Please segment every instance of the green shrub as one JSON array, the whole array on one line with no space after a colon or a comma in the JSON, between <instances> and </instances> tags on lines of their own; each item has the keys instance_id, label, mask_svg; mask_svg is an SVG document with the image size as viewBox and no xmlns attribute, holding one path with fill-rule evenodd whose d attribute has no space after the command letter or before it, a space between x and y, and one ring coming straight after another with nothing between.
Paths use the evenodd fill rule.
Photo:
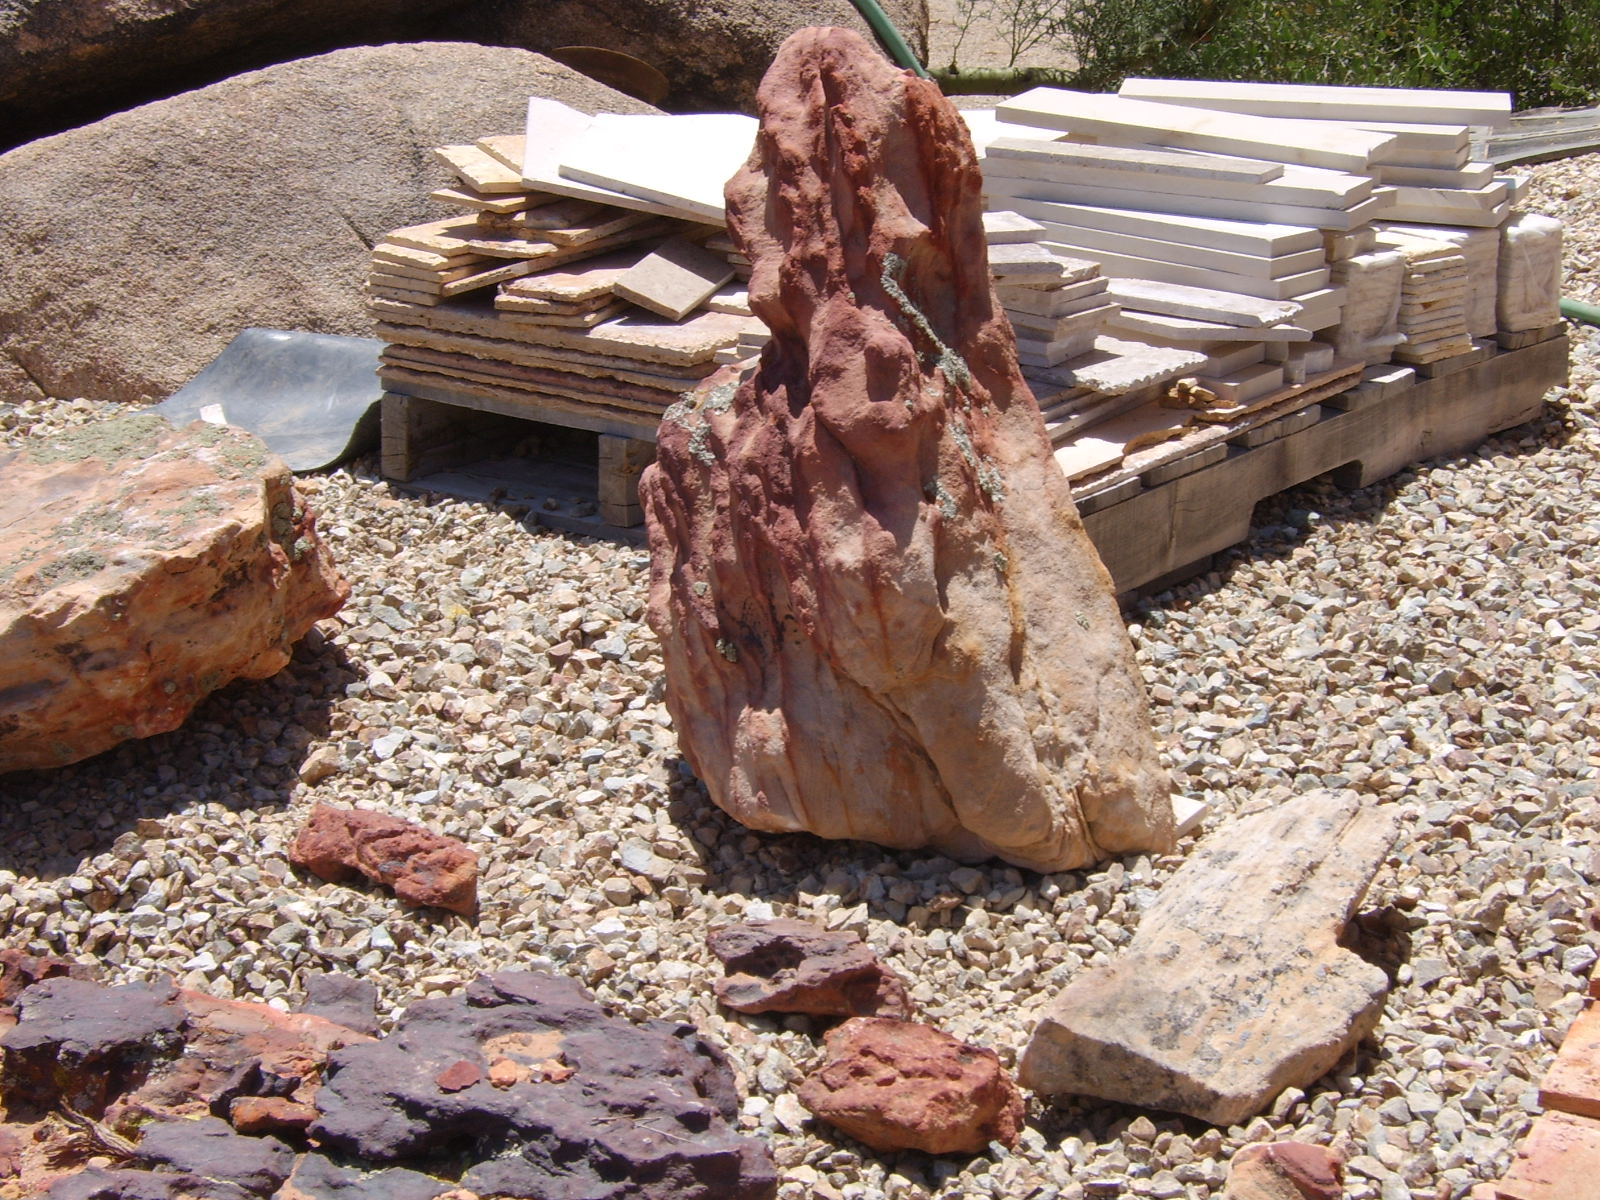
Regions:
<instances>
[{"instance_id":1,"label":"green shrub","mask_svg":"<svg viewBox=\"0 0 1600 1200\"><path fill-rule=\"evenodd\" d=\"M1047 27L1047 36L1077 64L1068 85L1087 90L1114 90L1128 75L1510 91L1518 108L1593 103L1600 94L1600 0L1082 0L1035 9L1031 19Z\"/></svg>"}]
</instances>

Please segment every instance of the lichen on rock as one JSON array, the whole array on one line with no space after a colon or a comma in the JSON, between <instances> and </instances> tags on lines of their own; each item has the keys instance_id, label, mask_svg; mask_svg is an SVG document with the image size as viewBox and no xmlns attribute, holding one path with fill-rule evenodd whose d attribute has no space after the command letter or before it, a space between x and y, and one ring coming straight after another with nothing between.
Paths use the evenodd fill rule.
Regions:
<instances>
[{"instance_id":1,"label":"lichen on rock","mask_svg":"<svg viewBox=\"0 0 1600 1200\"><path fill-rule=\"evenodd\" d=\"M894 69L862 39L842 29L806 29L787 41L760 89L761 127L751 161L727 186L730 232L752 261L751 306L773 333L757 368L735 387L721 374L661 425L657 462L640 481L652 550L651 624L663 640L670 706L682 749L717 803L751 827L936 849L967 859L995 855L1036 870L1070 869L1115 853L1166 848L1172 837L1169 783L1158 763L1145 699L1109 580L1083 530L1016 361L1014 338L992 291L981 224L981 180L963 122L932 84Z\"/></svg>"}]
</instances>

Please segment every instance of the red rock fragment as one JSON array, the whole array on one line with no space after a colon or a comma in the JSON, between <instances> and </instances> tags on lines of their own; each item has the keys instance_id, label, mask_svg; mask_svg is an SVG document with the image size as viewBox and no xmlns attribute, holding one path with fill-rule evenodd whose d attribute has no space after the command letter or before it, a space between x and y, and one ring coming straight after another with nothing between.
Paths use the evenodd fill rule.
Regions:
<instances>
[{"instance_id":1,"label":"red rock fragment","mask_svg":"<svg viewBox=\"0 0 1600 1200\"><path fill-rule=\"evenodd\" d=\"M882 1018L853 1018L827 1033L824 1064L801 1084L797 1098L815 1115L875 1149L886 1151L912 1149L934 1154L982 1152L993 1140L1010 1147L1016 1143L1025 1111L1022 1096L992 1050L972 1046L928 1025Z\"/></svg>"},{"instance_id":2,"label":"red rock fragment","mask_svg":"<svg viewBox=\"0 0 1600 1200\"><path fill-rule=\"evenodd\" d=\"M1518 1147L1509 1172L1491 1191L1496 1200L1591 1200L1596 1194L1596 1180L1600 1178L1600 1121L1564 1112L1551 1112L1539 1117Z\"/></svg>"},{"instance_id":3,"label":"red rock fragment","mask_svg":"<svg viewBox=\"0 0 1600 1200\"><path fill-rule=\"evenodd\" d=\"M477 855L458 840L432 832L400 818L358 809L341 809L319 803L288 849L291 862L330 882L342 882L361 875L391 887L401 900L412 905L440 907L469 916L477 911Z\"/></svg>"},{"instance_id":4,"label":"red rock fragment","mask_svg":"<svg viewBox=\"0 0 1600 1200\"><path fill-rule=\"evenodd\" d=\"M245 1096L234 1099L229 1106L229 1122L238 1133L251 1135L276 1134L303 1134L317 1115L315 1107L282 1097Z\"/></svg>"},{"instance_id":5,"label":"red rock fragment","mask_svg":"<svg viewBox=\"0 0 1600 1200\"><path fill-rule=\"evenodd\" d=\"M907 1020L914 1010L903 983L853 931L829 931L800 920L772 920L725 926L711 932L707 943L729 972L713 986L721 1003L737 1012L752 1013L773 1012L842 1016L883 1016Z\"/></svg>"},{"instance_id":6,"label":"red rock fragment","mask_svg":"<svg viewBox=\"0 0 1600 1200\"><path fill-rule=\"evenodd\" d=\"M1222 1200L1339 1200L1343 1195L1343 1164L1339 1156L1326 1147L1296 1142L1280 1142L1247 1146L1234 1156Z\"/></svg>"},{"instance_id":7,"label":"red rock fragment","mask_svg":"<svg viewBox=\"0 0 1600 1200\"><path fill-rule=\"evenodd\" d=\"M483 1070L476 1064L463 1059L453 1063L438 1074L435 1078L436 1083L442 1091L449 1092L461 1091L479 1082L483 1077Z\"/></svg>"}]
</instances>

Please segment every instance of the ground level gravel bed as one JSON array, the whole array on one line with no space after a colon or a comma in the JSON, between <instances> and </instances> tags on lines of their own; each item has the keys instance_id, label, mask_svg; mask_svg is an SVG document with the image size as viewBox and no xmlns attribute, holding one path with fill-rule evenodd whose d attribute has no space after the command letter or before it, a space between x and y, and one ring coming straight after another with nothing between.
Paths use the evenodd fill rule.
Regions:
<instances>
[{"instance_id":1,"label":"ground level gravel bed","mask_svg":"<svg viewBox=\"0 0 1600 1200\"><path fill-rule=\"evenodd\" d=\"M730 919L781 914L859 930L908 981L929 1019L1014 1061L1040 1008L1069 978L1116 953L1185 851L1053 876L798 836L754 836L717 811L674 750L657 643L643 622L647 559L639 549L565 538L479 505L399 494L378 480L371 460L303 482L355 593L345 611L312 634L276 679L226 688L182 729L59 771L0 776L0 944L100 961L113 982L170 974L204 991L294 1005L304 972L339 970L376 981L389 1017L414 996L453 990L480 971L542 963L581 979L621 1014L688 1018L727 1046L748 1090L743 1125L770 1134L789 1197L1213 1197L1240 1145L1279 1136L1335 1144L1348 1155L1354 1200L1455 1197L1504 1171L1597 956L1593 885L1600 871L1596 675L1600 588L1600 331L1573 325L1572 387L1551 393L1545 416L1458 458L1424 464L1361 492L1309 484L1261 505L1253 537L1207 576L1129 608L1130 626L1178 789L1215 806L1203 832L1309 787L1348 786L1405 811L1405 832L1370 895L1361 935L1397 974L1381 1026L1351 1062L1245 1127L1220 1130L1112 1106L1032 1107L1021 1147L972 1160L876 1155L813 1125L791 1096L794 1082L819 1057L819 1026L809 1019L725 1016L713 1003L707 929ZM386 892L322 883L290 870L284 848L316 800L376 808L466 839L484 860L481 919L403 910ZM1574 295L1593 300L1600 258L1599 155L1536 169L1535 204L1568 218ZM10 446L111 411L83 400L0 408L0 437Z\"/></svg>"}]
</instances>

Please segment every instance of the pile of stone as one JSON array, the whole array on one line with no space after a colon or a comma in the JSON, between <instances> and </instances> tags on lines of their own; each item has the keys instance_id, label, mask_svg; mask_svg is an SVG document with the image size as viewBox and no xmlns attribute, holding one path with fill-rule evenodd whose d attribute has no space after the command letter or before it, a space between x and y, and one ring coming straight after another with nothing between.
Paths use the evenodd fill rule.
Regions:
<instances>
[{"instance_id":1,"label":"pile of stone","mask_svg":"<svg viewBox=\"0 0 1600 1200\"><path fill-rule=\"evenodd\" d=\"M747 270L722 232L721 181L749 151L754 121L736 114L589 116L552 100L530 100L527 132L438 148L434 154L456 174L456 182L431 194L465 214L391 232L374 247L367 302L386 343L381 376L389 391L472 408L483 408L557 421L608 419L617 427L649 438L662 411L716 368L716 354L755 329L741 286L726 287ZM697 156L687 156L687 138L699 146Z\"/></svg>"}]
</instances>

